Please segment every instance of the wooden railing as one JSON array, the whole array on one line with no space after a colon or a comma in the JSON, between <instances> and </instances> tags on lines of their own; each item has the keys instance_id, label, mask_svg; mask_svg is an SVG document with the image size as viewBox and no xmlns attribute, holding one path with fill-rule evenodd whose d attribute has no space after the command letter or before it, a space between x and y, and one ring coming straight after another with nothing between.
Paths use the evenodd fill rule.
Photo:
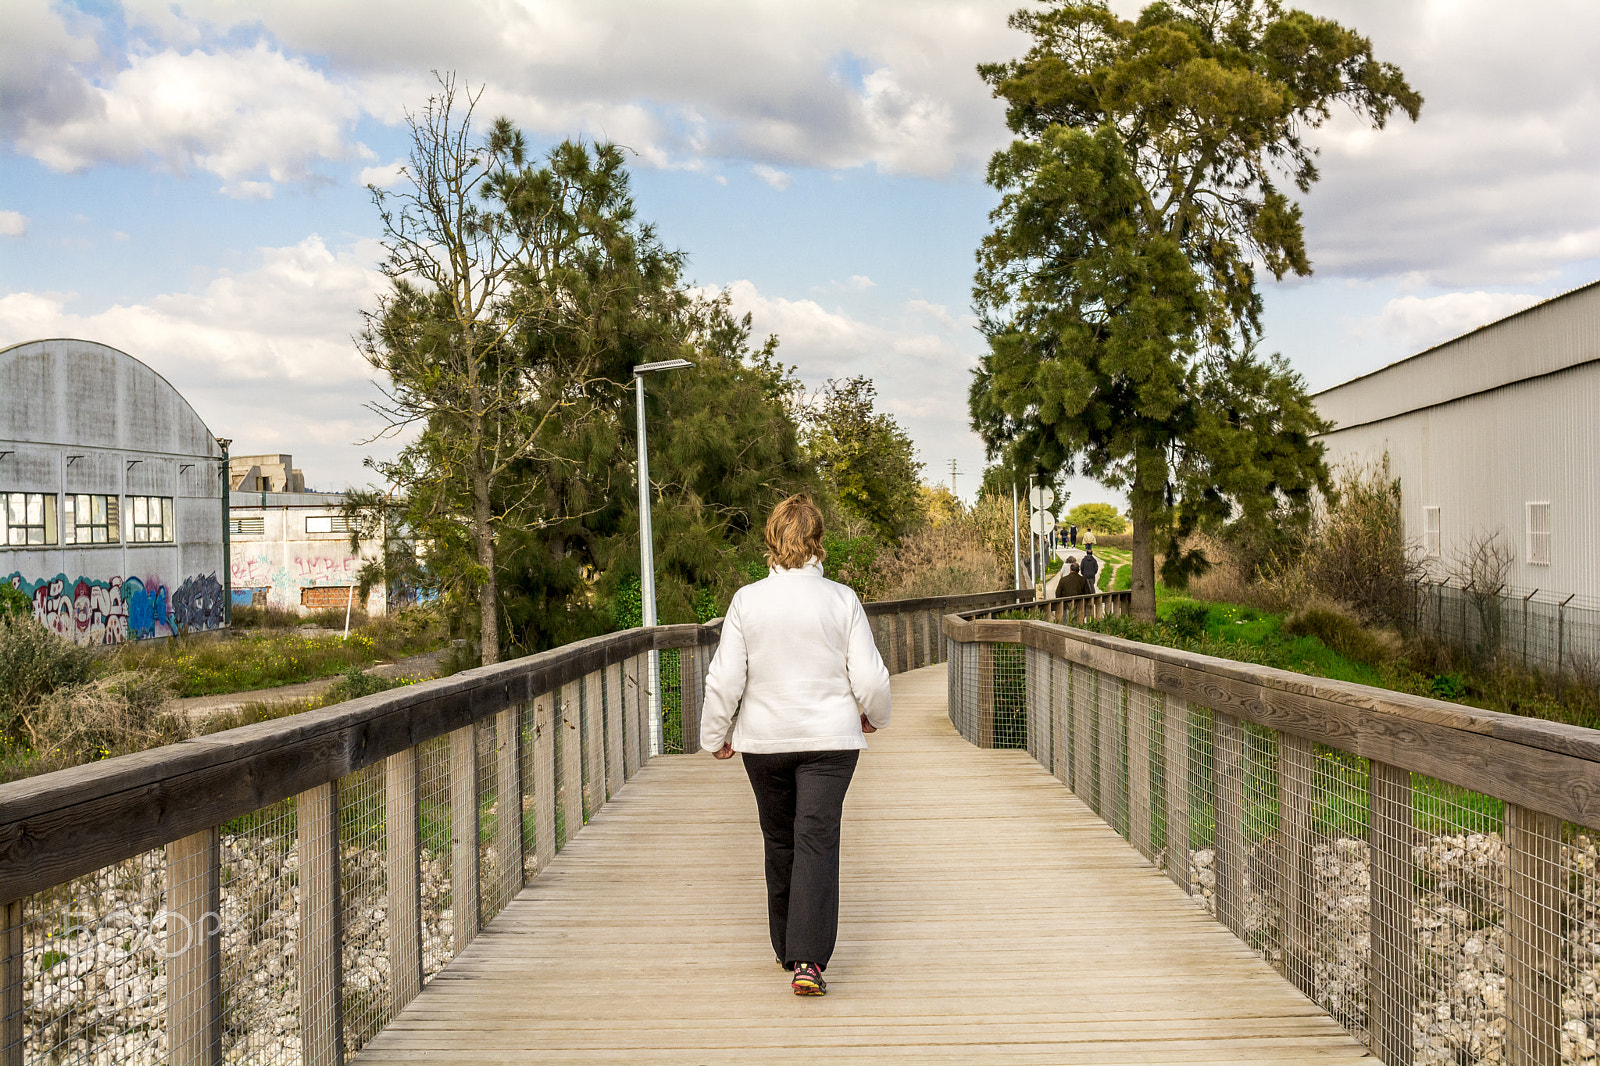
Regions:
<instances>
[{"instance_id":1,"label":"wooden railing","mask_svg":"<svg viewBox=\"0 0 1600 1066\"><path fill-rule=\"evenodd\" d=\"M1441 701L1146 645L1039 621L968 620L951 615L942 624L948 647L951 721L976 745L1025 749L1187 892L1389 1064L1595 1062L1595 1019L1600 1018L1600 859L1591 827L1600 826L1600 731L1477 710Z\"/></svg>"},{"instance_id":2,"label":"wooden railing","mask_svg":"<svg viewBox=\"0 0 1600 1066\"><path fill-rule=\"evenodd\" d=\"M213 1064L233 1061L336 1064L365 1045L649 760L648 652L664 658L662 704L674 716L678 750L697 751L704 674L721 631L718 623L635 629L298 715L0 786L0 1066L53 1062ZM894 672L928 664L942 649L937 620L943 612L1030 599L1025 592L868 604L880 650Z\"/></svg>"},{"instance_id":3,"label":"wooden railing","mask_svg":"<svg viewBox=\"0 0 1600 1066\"><path fill-rule=\"evenodd\" d=\"M1030 615L1040 615L1041 619L1059 623L1080 623L1115 615L1127 615L1131 611L1132 592L1124 591L1094 593L1071 597L1060 597L1017 604L990 606L978 609L955 612L960 618L968 620L991 618L1001 615L1023 611Z\"/></svg>"}]
</instances>

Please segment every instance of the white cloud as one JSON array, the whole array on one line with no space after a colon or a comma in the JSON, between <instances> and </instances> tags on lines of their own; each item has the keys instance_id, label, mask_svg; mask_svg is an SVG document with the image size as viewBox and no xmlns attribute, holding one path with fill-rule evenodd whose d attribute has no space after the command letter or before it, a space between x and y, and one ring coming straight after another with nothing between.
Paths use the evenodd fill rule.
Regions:
<instances>
[{"instance_id":1,"label":"white cloud","mask_svg":"<svg viewBox=\"0 0 1600 1066\"><path fill-rule=\"evenodd\" d=\"M869 276L863 275L852 275L848 283L851 288L862 290L873 288L875 284Z\"/></svg>"},{"instance_id":2,"label":"white cloud","mask_svg":"<svg viewBox=\"0 0 1600 1066\"><path fill-rule=\"evenodd\" d=\"M793 183L793 178L787 173L779 169L766 164L755 164L751 169L754 174L764 182L776 190L781 191L787 190Z\"/></svg>"},{"instance_id":3,"label":"white cloud","mask_svg":"<svg viewBox=\"0 0 1600 1066\"><path fill-rule=\"evenodd\" d=\"M355 181L364 187L371 185L383 189L395 188L404 181L407 162L401 159L397 159L387 165L367 167L362 170Z\"/></svg>"},{"instance_id":4,"label":"white cloud","mask_svg":"<svg viewBox=\"0 0 1600 1066\"><path fill-rule=\"evenodd\" d=\"M304 60L261 45L222 53L165 51L135 55L102 85L83 83L83 94L69 114L49 116L25 112L18 120L13 140L19 149L55 170L70 172L101 164L151 162L175 173L206 172L224 179L223 191L234 196L261 197L266 184L306 179L321 160L341 160L356 154L346 135L361 110L351 91L332 82Z\"/></svg>"},{"instance_id":5,"label":"white cloud","mask_svg":"<svg viewBox=\"0 0 1600 1066\"><path fill-rule=\"evenodd\" d=\"M1403 342L1409 350L1419 351L1471 331L1538 302L1540 297L1518 293L1492 293L1479 291L1447 293L1427 298L1409 295L1390 300L1379 315L1356 324L1352 331L1359 338L1378 337Z\"/></svg>"},{"instance_id":6,"label":"white cloud","mask_svg":"<svg viewBox=\"0 0 1600 1066\"><path fill-rule=\"evenodd\" d=\"M72 336L99 341L126 351L161 372L190 401L216 434L232 437L241 452L294 452L317 485L331 488L365 480L359 459L375 450L355 448L354 441L370 435L379 425L362 404L374 396L369 371L350 338L360 326L359 310L372 307L384 280L373 266L379 250L370 242L335 251L314 235L293 246L259 249L256 266L244 272L221 274L196 290L160 295L140 303L77 312L70 294L19 292L0 297L0 345L48 336Z\"/></svg>"},{"instance_id":7,"label":"white cloud","mask_svg":"<svg viewBox=\"0 0 1600 1066\"><path fill-rule=\"evenodd\" d=\"M19 212L8 210L0 210L0 236L15 237L22 237L27 233L29 219Z\"/></svg>"}]
</instances>

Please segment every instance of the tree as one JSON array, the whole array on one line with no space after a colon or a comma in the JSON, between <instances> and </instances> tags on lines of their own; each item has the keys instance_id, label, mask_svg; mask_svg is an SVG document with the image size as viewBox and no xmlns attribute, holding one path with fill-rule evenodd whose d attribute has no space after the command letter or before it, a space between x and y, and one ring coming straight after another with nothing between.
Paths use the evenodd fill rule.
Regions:
<instances>
[{"instance_id":1,"label":"tree","mask_svg":"<svg viewBox=\"0 0 1600 1066\"><path fill-rule=\"evenodd\" d=\"M1183 538L1199 526L1287 505L1303 522L1313 493L1328 488L1329 476L1312 436L1322 428L1300 380L1281 358L1257 355L1261 303L1254 276L1257 261L1279 276L1310 273L1298 207L1278 186L1284 177L1304 194L1318 176L1305 136L1343 103L1379 129L1396 108L1415 119L1422 102L1395 66L1375 61L1369 41L1338 24L1264 0L1177 0L1149 5L1135 22L1118 18L1099 0L1059 1L1044 11L1019 10L1009 23L1034 39L1022 60L980 66L979 73L1007 103L1007 124L1018 139L991 159L987 181L1003 194L979 253L973 297L989 346L969 393L973 424L994 456L1027 457L1049 471L1078 471L1127 491L1132 518L1134 612L1154 618L1154 547L1159 536L1165 549L1164 580L1179 585L1208 565L1202 554L1182 549Z\"/></svg>"},{"instance_id":2,"label":"tree","mask_svg":"<svg viewBox=\"0 0 1600 1066\"><path fill-rule=\"evenodd\" d=\"M1066 515L1063 525L1075 525L1081 529L1089 529L1099 534L1117 535L1126 532L1127 524L1123 516L1114 505L1103 503L1084 503L1076 506Z\"/></svg>"},{"instance_id":3,"label":"tree","mask_svg":"<svg viewBox=\"0 0 1600 1066\"><path fill-rule=\"evenodd\" d=\"M541 167L530 162L523 135L502 117L479 140L471 126L479 94L466 93L460 108L454 78L447 74L421 114L407 115L413 142L403 190L370 189L384 228L384 271L392 285L366 319L360 348L380 377L384 398L373 407L388 421L387 433L416 432L394 461L371 464L406 500L406 524L428 550L429 565L446 592L476 605L483 663L499 661L502 633L500 548L504 539L533 536L601 504L571 475L583 465L570 446L594 430L599 412L618 403L626 363L654 359L684 298L677 288L680 257L661 248L650 229L636 225L620 149L563 142Z\"/></svg>"},{"instance_id":4,"label":"tree","mask_svg":"<svg viewBox=\"0 0 1600 1066\"><path fill-rule=\"evenodd\" d=\"M823 392L805 414L806 446L819 472L843 508L870 525L882 539L894 545L923 521L918 495L923 464L915 458L915 448L909 437L892 416L875 410L876 387L867 376L829 380Z\"/></svg>"}]
</instances>

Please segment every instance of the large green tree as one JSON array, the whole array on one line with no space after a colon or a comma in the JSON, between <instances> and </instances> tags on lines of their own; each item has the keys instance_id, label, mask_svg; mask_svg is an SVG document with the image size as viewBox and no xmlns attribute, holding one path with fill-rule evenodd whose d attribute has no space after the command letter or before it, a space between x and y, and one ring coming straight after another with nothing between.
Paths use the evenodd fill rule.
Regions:
<instances>
[{"instance_id":1,"label":"large green tree","mask_svg":"<svg viewBox=\"0 0 1600 1066\"><path fill-rule=\"evenodd\" d=\"M921 524L925 517L918 498L923 464L917 459L914 443L892 415L876 410L876 387L870 378L859 376L830 380L805 413L805 442L821 476L842 508L868 525L881 540L894 544Z\"/></svg>"},{"instance_id":2,"label":"large green tree","mask_svg":"<svg viewBox=\"0 0 1600 1066\"><path fill-rule=\"evenodd\" d=\"M403 523L426 548L430 574L456 602L474 604L484 664L498 661L504 632L501 552L509 542L558 539L561 526L607 506L608 496L583 475L614 474L593 446L616 447L615 415L631 365L678 353L676 322L688 300L678 282L681 258L636 220L620 148L564 142L541 163L530 158L521 133L501 118L480 137L471 126L476 95L457 92L453 78L445 77L423 111L409 117L413 146L400 191L372 190L383 224L389 289L368 317L360 342L385 394L375 408L409 440L394 460L373 465L405 502Z\"/></svg>"},{"instance_id":3,"label":"large green tree","mask_svg":"<svg viewBox=\"0 0 1600 1066\"><path fill-rule=\"evenodd\" d=\"M1299 208L1283 186L1304 194L1318 177L1307 135L1342 104L1380 129L1396 109L1415 119L1422 102L1395 66L1375 60L1369 40L1349 29L1269 0L1175 0L1150 5L1133 21L1116 17L1102 1L1057 2L1041 10L1019 10L1009 22L1033 39L1024 58L978 68L1006 107L1014 142L991 159L987 179L1002 195L979 253L974 298L989 345L970 390L973 423L992 453L1015 467L1079 471L1128 492L1133 522L1134 612L1154 617L1155 547L1165 549L1165 579L1180 584L1206 561L1178 550L1182 537L1200 524L1283 509L1302 517L1311 494L1328 486L1328 473L1312 436L1322 427L1299 379L1281 359L1260 357L1259 264L1278 276L1310 273Z\"/></svg>"}]
</instances>

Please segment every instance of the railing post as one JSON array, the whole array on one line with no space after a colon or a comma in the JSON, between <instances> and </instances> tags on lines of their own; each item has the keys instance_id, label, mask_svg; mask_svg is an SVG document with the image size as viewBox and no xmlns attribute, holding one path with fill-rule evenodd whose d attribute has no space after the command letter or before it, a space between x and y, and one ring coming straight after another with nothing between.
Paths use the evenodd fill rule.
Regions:
<instances>
[{"instance_id":1,"label":"railing post","mask_svg":"<svg viewBox=\"0 0 1600 1066\"><path fill-rule=\"evenodd\" d=\"M921 613L924 654L923 655L924 665L935 665L941 661L938 648L938 617L935 611L928 609Z\"/></svg>"},{"instance_id":2,"label":"railing post","mask_svg":"<svg viewBox=\"0 0 1600 1066\"><path fill-rule=\"evenodd\" d=\"M0 908L0 1066L24 1066L25 1038L23 986L24 973L23 901L5 902Z\"/></svg>"},{"instance_id":3,"label":"railing post","mask_svg":"<svg viewBox=\"0 0 1600 1066\"><path fill-rule=\"evenodd\" d=\"M1189 868L1189 835L1190 825L1189 802L1189 713L1187 700L1168 694L1163 700L1162 716L1165 751L1166 834L1165 854L1168 876L1187 894L1191 892Z\"/></svg>"},{"instance_id":4,"label":"railing post","mask_svg":"<svg viewBox=\"0 0 1600 1066\"><path fill-rule=\"evenodd\" d=\"M478 807L476 726L470 725L451 732L448 739L449 785L452 843L451 884L451 902L454 952L459 954L478 933L480 922L479 814Z\"/></svg>"},{"instance_id":5,"label":"railing post","mask_svg":"<svg viewBox=\"0 0 1600 1066\"><path fill-rule=\"evenodd\" d=\"M639 768L640 714L643 692L643 683L640 667L641 656L634 656L625 661L623 669L622 707L623 737L623 763L625 780L631 779Z\"/></svg>"},{"instance_id":6,"label":"railing post","mask_svg":"<svg viewBox=\"0 0 1600 1066\"><path fill-rule=\"evenodd\" d=\"M582 829L584 822L580 729L579 686L575 681L563 686L561 691L560 714L556 723L557 747L559 761L558 794L562 809L563 832L556 843L562 848Z\"/></svg>"},{"instance_id":7,"label":"railing post","mask_svg":"<svg viewBox=\"0 0 1600 1066\"><path fill-rule=\"evenodd\" d=\"M522 852L522 830L521 823L522 795L519 714L516 706L497 712L495 723L496 803L495 846L501 883L497 886L501 908L513 899L522 888L525 864Z\"/></svg>"},{"instance_id":8,"label":"railing post","mask_svg":"<svg viewBox=\"0 0 1600 1066\"><path fill-rule=\"evenodd\" d=\"M1509 872L1509 885L1506 936L1506 993L1508 1061L1513 1066L1555 1066L1560 1057L1562 1012L1562 887L1567 875L1561 860L1561 824L1558 818L1509 802L1505 806L1505 825Z\"/></svg>"},{"instance_id":9,"label":"railing post","mask_svg":"<svg viewBox=\"0 0 1600 1066\"><path fill-rule=\"evenodd\" d=\"M978 644L977 698L976 747L985 748L994 748L994 674L995 646L991 643L983 642Z\"/></svg>"},{"instance_id":10,"label":"railing post","mask_svg":"<svg viewBox=\"0 0 1600 1066\"><path fill-rule=\"evenodd\" d=\"M1128 840L1146 858L1154 859L1151 838L1152 811L1150 763L1151 693L1148 688L1131 682L1125 682L1128 763L1127 782Z\"/></svg>"},{"instance_id":11,"label":"railing post","mask_svg":"<svg viewBox=\"0 0 1600 1066\"><path fill-rule=\"evenodd\" d=\"M583 774L586 824L606 803L604 718L602 689L603 681L603 670L595 670L584 676L582 684L582 715L584 735L583 755L584 761Z\"/></svg>"},{"instance_id":12,"label":"railing post","mask_svg":"<svg viewBox=\"0 0 1600 1066\"><path fill-rule=\"evenodd\" d=\"M1215 775L1213 860L1216 917L1242 939L1246 939L1244 917L1243 760L1243 726L1237 717L1213 711L1214 771Z\"/></svg>"},{"instance_id":13,"label":"railing post","mask_svg":"<svg viewBox=\"0 0 1600 1066\"><path fill-rule=\"evenodd\" d=\"M1371 955L1368 1002L1370 1050L1380 1061L1395 1066L1411 1063L1413 1054L1411 1030L1416 1003L1414 980L1413 889L1414 885L1411 778L1407 770L1372 759L1369 783L1370 834L1370 925Z\"/></svg>"},{"instance_id":14,"label":"railing post","mask_svg":"<svg viewBox=\"0 0 1600 1066\"><path fill-rule=\"evenodd\" d=\"M300 1031L303 1066L341 1066L343 1059L342 1022L342 973L338 798L337 783L330 781L299 794L296 800L299 863L298 964L300 991Z\"/></svg>"},{"instance_id":15,"label":"railing post","mask_svg":"<svg viewBox=\"0 0 1600 1066\"><path fill-rule=\"evenodd\" d=\"M1071 696L1073 766L1073 791L1092 809L1099 801L1095 795L1093 761L1093 702L1095 698L1095 674L1087 667L1074 663L1070 667L1072 673Z\"/></svg>"},{"instance_id":16,"label":"railing post","mask_svg":"<svg viewBox=\"0 0 1600 1066\"><path fill-rule=\"evenodd\" d=\"M1098 671L1098 699L1096 709L1099 722L1099 795L1101 816L1115 831L1122 832L1126 798L1122 793L1123 749L1122 742L1124 685L1121 679Z\"/></svg>"},{"instance_id":17,"label":"railing post","mask_svg":"<svg viewBox=\"0 0 1600 1066\"><path fill-rule=\"evenodd\" d=\"M384 766L386 877L388 937L392 993L396 1011L400 1010L419 994L422 987L418 802L418 773L415 747L409 747L388 757Z\"/></svg>"},{"instance_id":18,"label":"railing post","mask_svg":"<svg viewBox=\"0 0 1600 1066\"><path fill-rule=\"evenodd\" d=\"M217 828L210 828L166 845L168 929L166 935L168 1060L174 1066L207 1066L222 1062L220 935L221 931L220 844Z\"/></svg>"},{"instance_id":19,"label":"railing post","mask_svg":"<svg viewBox=\"0 0 1600 1066\"><path fill-rule=\"evenodd\" d=\"M606 793L608 799L619 792L625 780L625 742L624 711L626 684L623 665L619 663L607 667L604 672L604 725L605 743Z\"/></svg>"},{"instance_id":20,"label":"railing post","mask_svg":"<svg viewBox=\"0 0 1600 1066\"><path fill-rule=\"evenodd\" d=\"M635 676L637 680L635 701L633 705L634 719L633 735L638 746L637 755L637 765L642 767L651 757L650 732L651 728L650 713L652 695L659 699L659 692L652 693L651 684L659 684L659 677L653 677L649 668L650 657L648 652L636 657Z\"/></svg>"},{"instance_id":21,"label":"railing post","mask_svg":"<svg viewBox=\"0 0 1600 1066\"><path fill-rule=\"evenodd\" d=\"M1048 711L1051 723L1052 772L1070 791L1072 779L1069 716L1070 711L1069 694L1070 664L1052 654L1046 654L1050 676L1049 705Z\"/></svg>"},{"instance_id":22,"label":"railing post","mask_svg":"<svg viewBox=\"0 0 1600 1066\"><path fill-rule=\"evenodd\" d=\"M1318 946L1314 941L1312 882L1313 873L1312 856L1313 813L1316 794L1314 745L1311 741L1280 731L1277 735L1279 756L1279 805L1280 837L1284 844L1286 869L1281 887L1283 916L1282 942L1285 976L1306 995L1315 999L1313 965Z\"/></svg>"},{"instance_id":23,"label":"railing post","mask_svg":"<svg viewBox=\"0 0 1600 1066\"><path fill-rule=\"evenodd\" d=\"M534 747L533 770L535 777L533 792L536 824L535 843L535 872L542 873L556 852L556 804L555 781L556 767L555 734L558 724L555 718L553 694L547 692L536 697L533 704L534 728Z\"/></svg>"},{"instance_id":24,"label":"railing post","mask_svg":"<svg viewBox=\"0 0 1600 1066\"><path fill-rule=\"evenodd\" d=\"M680 713L682 749L682 754L695 754L699 749L700 709L700 689L698 680L704 657L702 650L697 647L680 648Z\"/></svg>"}]
</instances>

